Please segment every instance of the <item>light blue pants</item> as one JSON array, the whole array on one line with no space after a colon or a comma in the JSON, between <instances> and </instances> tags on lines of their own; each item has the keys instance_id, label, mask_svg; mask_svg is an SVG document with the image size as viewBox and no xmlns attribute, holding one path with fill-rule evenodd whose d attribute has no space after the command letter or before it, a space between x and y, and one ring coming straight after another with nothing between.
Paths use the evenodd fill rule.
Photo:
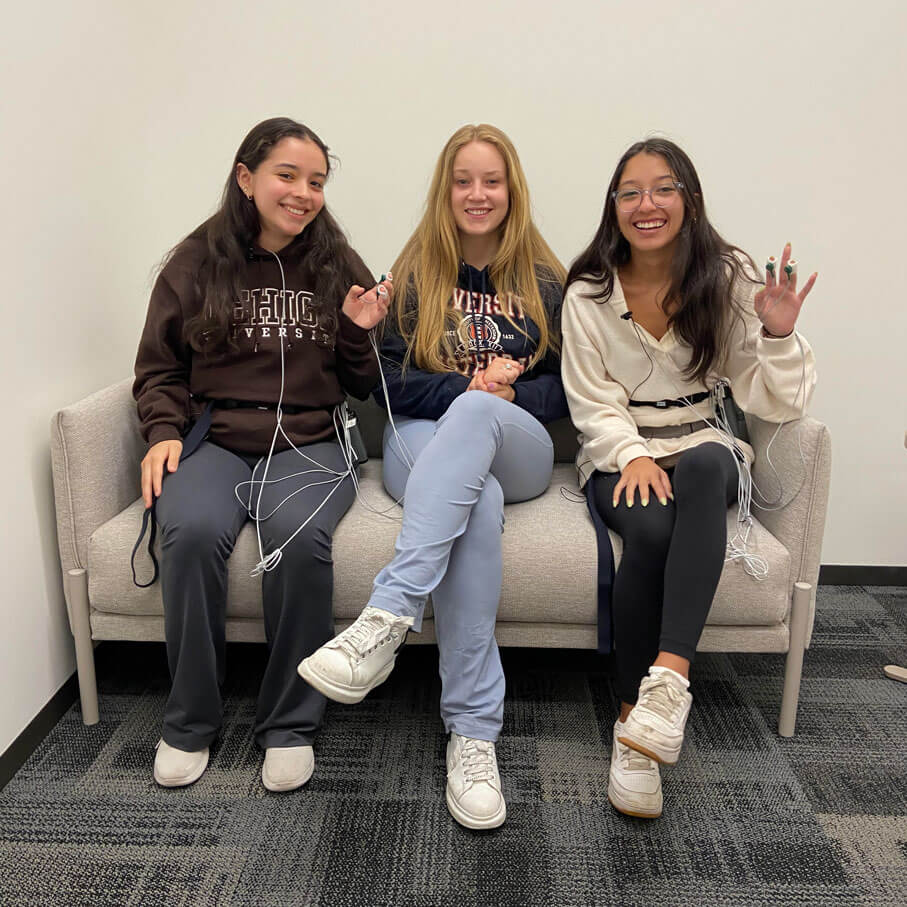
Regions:
<instances>
[{"instance_id":1,"label":"light blue pants","mask_svg":"<svg viewBox=\"0 0 907 907\"><path fill-rule=\"evenodd\" d=\"M403 616L413 616L415 631L419 631L428 594L432 596L442 679L441 713L447 732L495 742L502 726L505 682L494 632L502 582L501 536L504 504L538 497L549 485L553 464L553 447L549 434L533 416L513 404L482 391L467 391L456 399L438 422L400 417L394 419L413 466L411 471L389 424L384 435L384 485L394 499L405 495L402 524L394 559L377 575L369 605Z\"/></svg>"}]
</instances>

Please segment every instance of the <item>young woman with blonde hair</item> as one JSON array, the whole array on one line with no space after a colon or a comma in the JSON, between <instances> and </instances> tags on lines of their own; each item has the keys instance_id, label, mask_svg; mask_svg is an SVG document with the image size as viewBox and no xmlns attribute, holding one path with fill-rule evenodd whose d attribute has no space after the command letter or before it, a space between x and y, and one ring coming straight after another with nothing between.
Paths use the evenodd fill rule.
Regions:
<instances>
[{"instance_id":1,"label":"young woman with blonde hair","mask_svg":"<svg viewBox=\"0 0 907 907\"><path fill-rule=\"evenodd\" d=\"M424 216L393 267L399 292L383 339L382 356L396 431L389 424L384 441L384 483L391 496L405 499L395 558L377 575L369 604L351 626L300 664L300 673L312 685L337 702L357 702L388 677L407 630L420 630L426 598L432 596L440 659L442 717L450 738L447 749L447 804L455 819L469 828L492 828L507 817L494 748L502 723L505 682L493 631L502 582L501 539L504 503L531 499L547 489L553 464L553 446L543 424L568 414L559 368L557 323L565 271L532 222L525 176L512 143L498 128L483 125L462 127L450 138L437 162Z\"/></svg>"}]
</instances>

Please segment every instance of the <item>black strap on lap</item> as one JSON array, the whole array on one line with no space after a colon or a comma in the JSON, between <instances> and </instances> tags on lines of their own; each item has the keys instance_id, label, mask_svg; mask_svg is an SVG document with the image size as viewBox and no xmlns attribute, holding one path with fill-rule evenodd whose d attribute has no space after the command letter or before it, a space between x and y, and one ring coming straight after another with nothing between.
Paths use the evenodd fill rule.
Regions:
<instances>
[{"instance_id":1,"label":"black strap on lap","mask_svg":"<svg viewBox=\"0 0 907 907\"><path fill-rule=\"evenodd\" d=\"M131 554L131 565L134 584L141 588L146 588L154 584L158 578L159 572L159 566L153 548L156 538L157 530L156 509L156 498L153 497L152 506L144 510L140 533ZM213 402L208 402L204 410L183 439L183 447L180 454L180 463L195 452L210 430L212 418L211 413L213 406ZM135 558L144 537L150 526L150 531L148 539L148 552L153 565L153 575L150 581L146 583L139 582L136 575L135 564Z\"/></svg>"},{"instance_id":2,"label":"black strap on lap","mask_svg":"<svg viewBox=\"0 0 907 907\"><path fill-rule=\"evenodd\" d=\"M594 527L596 535L598 560L597 571L597 651L602 654L610 654L613 643L611 601L611 593L615 571L613 551L607 528L595 505L593 485L594 473L586 483L585 488L587 505Z\"/></svg>"},{"instance_id":3,"label":"black strap on lap","mask_svg":"<svg viewBox=\"0 0 907 907\"><path fill-rule=\"evenodd\" d=\"M629 400L627 405L635 407L646 406L658 409L677 408L683 407L687 405L694 405L706 400L710 397L710 391L704 391L681 398L669 400L645 401Z\"/></svg>"}]
</instances>

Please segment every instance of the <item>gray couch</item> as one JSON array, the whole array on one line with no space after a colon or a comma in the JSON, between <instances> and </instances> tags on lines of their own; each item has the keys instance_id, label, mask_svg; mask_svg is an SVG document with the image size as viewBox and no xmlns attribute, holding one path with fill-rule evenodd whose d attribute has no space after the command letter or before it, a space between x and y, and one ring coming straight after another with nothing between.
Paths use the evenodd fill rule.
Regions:
<instances>
[{"instance_id":1,"label":"gray couch","mask_svg":"<svg viewBox=\"0 0 907 907\"><path fill-rule=\"evenodd\" d=\"M105 640L164 640L160 583L144 590L133 585L129 558L140 526L142 507L138 494L139 464L145 452L130 391L132 380L124 380L58 412L52 419L52 452L59 548L70 623L75 640L83 719L87 725L99 720L92 641ZM699 648L706 651L787 653L778 733L793 734L803 655L811 634L830 471L830 441L825 425L808 418L783 428L770 454L782 482L787 505L775 511L758 511L753 540L770 567L768 578L758 582L744 573L739 563L726 564ZM596 647L596 543L585 504L576 499L575 431L566 420L551 426L557 461L550 489L537 500L505 507L504 580L496 633L499 645L592 648ZM362 493L378 509L390 508L389 516L377 516L357 501L338 527L334 542L335 582L334 608L339 629L356 617L368 599L373 577L391 556L400 519L381 483L381 437L385 417L379 406L355 403L371 459L361 469ZM241 533L230 562L226 632L229 641L264 641L259 581L248 575L258 555L253 527L248 523ZM780 488L763 452L776 427L752 418L748 425L757 455L754 478L767 497L776 496ZM415 642L434 642L434 627L428 610L421 635L410 635ZM138 555L136 568L150 578L148 552ZM621 540L612 534L615 558L620 559ZM736 514L727 515L731 533Z\"/></svg>"}]
</instances>

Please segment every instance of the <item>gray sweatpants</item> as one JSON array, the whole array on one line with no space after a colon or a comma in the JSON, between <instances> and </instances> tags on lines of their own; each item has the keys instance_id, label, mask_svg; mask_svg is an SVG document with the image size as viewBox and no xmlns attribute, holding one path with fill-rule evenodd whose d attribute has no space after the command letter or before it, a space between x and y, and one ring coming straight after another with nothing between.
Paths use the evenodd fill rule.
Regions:
<instances>
[{"instance_id":1,"label":"gray sweatpants","mask_svg":"<svg viewBox=\"0 0 907 907\"><path fill-rule=\"evenodd\" d=\"M250 480L257 457L239 455L206 441L166 479L156 508L162 535L161 577L167 650L172 686L165 710L162 735L167 744L186 751L200 750L215 740L221 725L222 702L220 688L224 676L225 610L229 558L248 513L233 491L239 483ZM269 656L258 698L254 738L261 748L311 744L323 716L326 700L297 675L296 665L333 636L331 536L356 495L349 476L339 484L322 484L297 492L260 526L265 554L282 545L334 488L334 494L286 548L278 565L262 577L264 620ZM267 478L286 480L264 486L260 514L269 514L286 496L308 484L331 478L323 471L285 478L314 467L291 449L273 456ZM330 441L301 448L315 460L339 472L346 469L338 443ZM240 493L248 501L247 485ZM263 474L263 464L257 470L256 479Z\"/></svg>"},{"instance_id":2,"label":"gray sweatpants","mask_svg":"<svg viewBox=\"0 0 907 907\"><path fill-rule=\"evenodd\" d=\"M548 432L531 414L513 404L481 391L469 391L456 398L438 422L398 417L398 431L415 462L411 471L389 427L384 436L384 483L395 499L405 494L402 527L396 543L396 557L377 575L369 604L399 615L413 616L415 630L419 631L427 595L432 594L442 684L441 714L447 731L483 740L496 741L502 725L505 681L494 633L503 575L501 544L503 505L539 496L549 485L553 463L553 446Z\"/></svg>"}]
</instances>

